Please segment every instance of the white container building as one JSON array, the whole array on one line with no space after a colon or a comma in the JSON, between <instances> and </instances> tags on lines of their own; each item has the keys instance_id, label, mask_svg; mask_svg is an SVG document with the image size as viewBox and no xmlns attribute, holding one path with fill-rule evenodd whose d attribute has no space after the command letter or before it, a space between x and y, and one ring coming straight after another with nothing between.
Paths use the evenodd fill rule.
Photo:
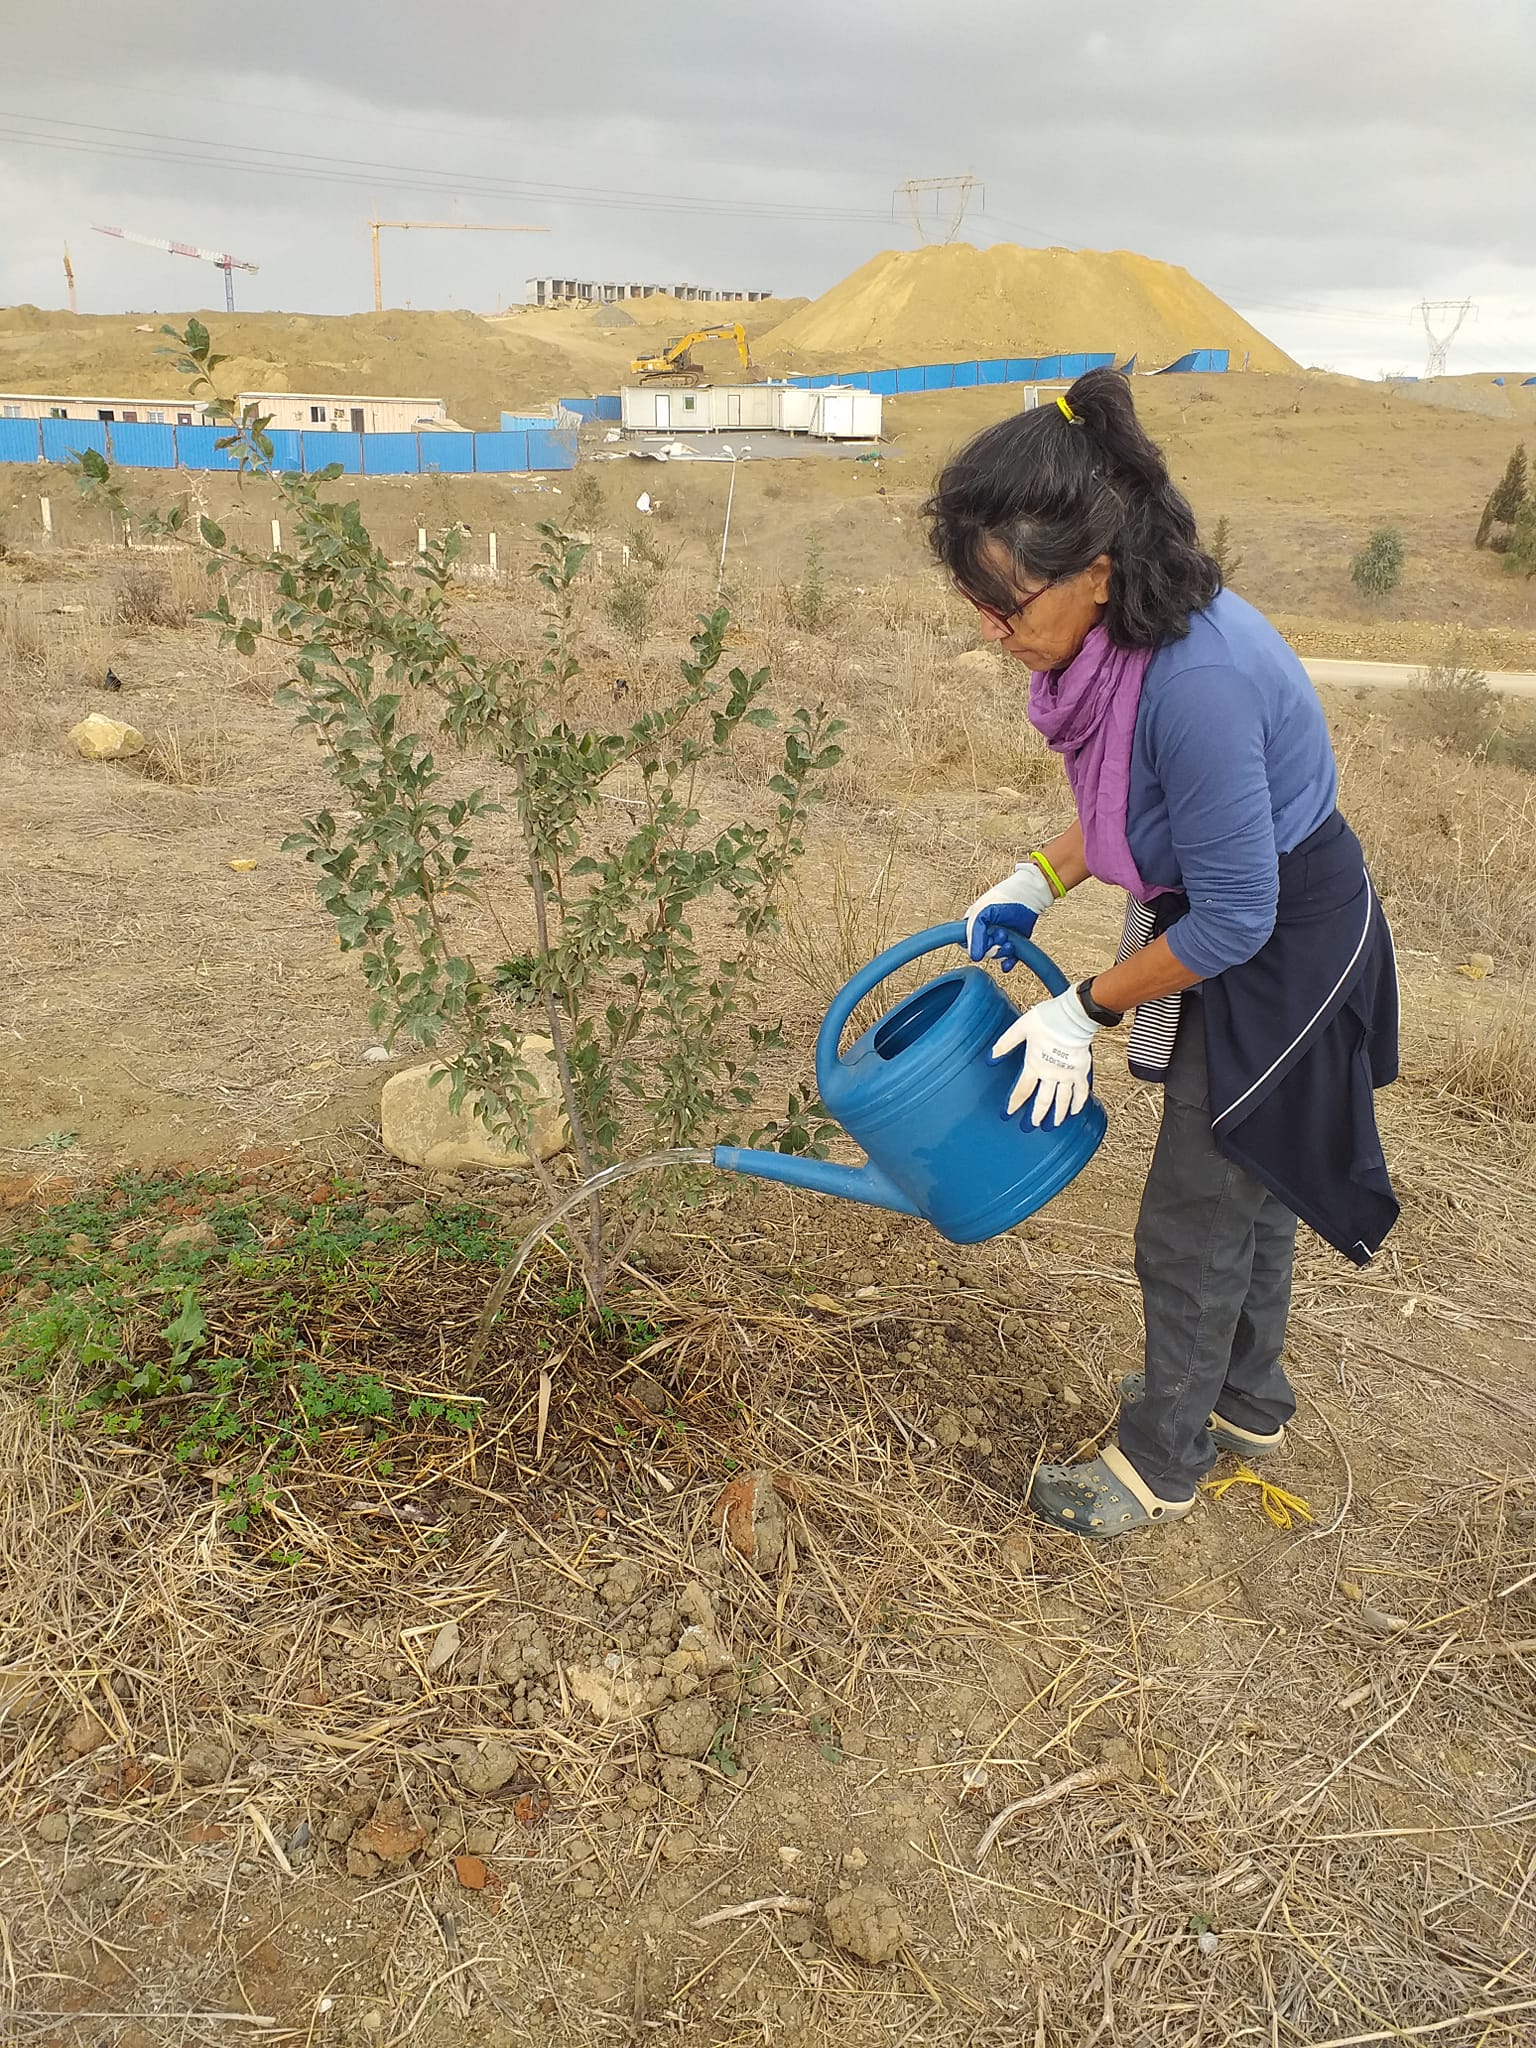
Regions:
<instances>
[{"instance_id":1,"label":"white container building","mask_svg":"<svg viewBox=\"0 0 1536 2048\"><path fill-rule=\"evenodd\" d=\"M234 401L238 411L253 404L275 427L362 432L417 431L452 427L445 400L324 393L241 392ZM34 421L47 418L160 425L202 425L211 417L201 404L180 399L138 399L108 396L0 393L0 418Z\"/></svg>"},{"instance_id":2,"label":"white container building","mask_svg":"<svg viewBox=\"0 0 1536 2048\"><path fill-rule=\"evenodd\" d=\"M202 425L206 416L202 405L168 398L142 399L108 396L17 393L0 393L0 418L33 421L50 418L103 422L141 423L159 425Z\"/></svg>"},{"instance_id":3,"label":"white container building","mask_svg":"<svg viewBox=\"0 0 1536 2048\"><path fill-rule=\"evenodd\" d=\"M279 429L297 428L305 431L414 432L453 426L443 399L327 393L241 392L236 401L238 410L253 405Z\"/></svg>"},{"instance_id":4,"label":"white container building","mask_svg":"<svg viewBox=\"0 0 1536 2048\"><path fill-rule=\"evenodd\" d=\"M768 383L743 385L687 386L650 385L624 388L621 394L621 420L625 430L647 432L780 431L830 439L879 439L882 431L882 395L835 385L819 390Z\"/></svg>"}]
</instances>

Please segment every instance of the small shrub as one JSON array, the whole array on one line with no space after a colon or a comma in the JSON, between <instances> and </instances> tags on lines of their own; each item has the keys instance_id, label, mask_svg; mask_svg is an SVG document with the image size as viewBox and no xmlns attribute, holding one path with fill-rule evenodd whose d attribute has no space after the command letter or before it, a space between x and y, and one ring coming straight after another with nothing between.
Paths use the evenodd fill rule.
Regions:
<instances>
[{"instance_id":1,"label":"small shrub","mask_svg":"<svg viewBox=\"0 0 1536 2048\"><path fill-rule=\"evenodd\" d=\"M1528 488L1528 466L1525 446L1520 442L1512 453L1500 482L1492 495L1491 502L1494 518L1507 524L1514 524L1526 499Z\"/></svg>"},{"instance_id":2,"label":"small shrub","mask_svg":"<svg viewBox=\"0 0 1536 2048\"><path fill-rule=\"evenodd\" d=\"M571 493L570 510L573 526L590 534L596 533L602 523L604 511L603 494L595 471L589 467L578 469L576 482Z\"/></svg>"},{"instance_id":3,"label":"small shrub","mask_svg":"<svg viewBox=\"0 0 1536 2048\"><path fill-rule=\"evenodd\" d=\"M655 616L655 586L649 578L627 571L617 579L604 599L604 612L609 622L622 639L636 669L643 666L646 648L652 633Z\"/></svg>"},{"instance_id":4,"label":"small shrub","mask_svg":"<svg viewBox=\"0 0 1536 2048\"><path fill-rule=\"evenodd\" d=\"M788 610L792 622L803 631L818 632L828 621L831 610L831 598L825 578L822 546L820 536L814 533L808 537L805 548L801 578L789 596Z\"/></svg>"},{"instance_id":5,"label":"small shrub","mask_svg":"<svg viewBox=\"0 0 1536 2048\"><path fill-rule=\"evenodd\" d=\"M1498 723L1498 702L1485 673L1467 659L1461 641L1453 641L1440 658L1420 671L1415 684L1416 697L1427 714L1432 734L1455 753L1472 754L1484 751Z\"/></svg>"},{"instance_id":6,"label":"small shrub","mask_svg":"<svg viewBox=\"0 0 1536 2048\"><path fill-rule=\"evenodd\" d=\"M1231 584L1241 567L1243 558L1234 545L1231 523L1227 515L1223 514L1218 518L1207 546L1207 551L1217 565L1225 584Z\"/></svg>"},{"instance_id":7,"label":"small shrub","mask_svg":"<svg viewBox=\"0 0 1536 2048\"><path fill-rule=\"evenodd\" d=\"M1383 527L1375 530L1364 547L1351 561L1350 574L1358 590L1369 599L1384 598L1400 584L1404 561L1404 545L1401 533L1395 528Z\"/></svg>"},{"instance_id":8,"label":"small shrub","mask_svg":"<svg viewBox=\"0 0 1536 2048\"><path fill-rule=\"evenodd\" d=\"M1521 505L1503 549L1503 566L1507 572L1523 574L1528 580L1536 576L1536 493L1532 493Z\"/></svg>"},{"instance_id":9,"label":"small shrub","mask_svg":"<svg viewBox=\"0 0 1536 2048\"><path fill-rule=\"evenodd\" d=\"M1498 731L1493 734L1487 746L1487 759L1498 764L1515 769L1527 775L1536 775L1536 728L1518 731Z\"/></svg>"},{"instance_id":10,"label":"small shrub","mask_svg":"<svg viewBox=\"0 0 1536 2048\"><path fill-rule=\"evenodd\" d=\"M186 627L190 617L190 607L160 571L145 567L136 567L126 571L119 582L116 595L115 614L118 623L134 629L158 627L177 629Z\"/></svg>"},{"instance_id":11,"label":"small shrub","mask_svg":"<svg viewBox=\"0 0 1536 2048\"><path fill-rule=\"evenodd\" d=\"M765 701L769 670L720 672L730 620L722 608L701 617L665 699L627 723L578 723L577 583L589 550L547 521L537 525L542 658L477 653L447 599L462 541L450 531L402 575L365 528L357 499L330 497L339 466L300 476L275 469L272 444L251 407L237 417L212 380L222 359L200 321L177 334L181 368L207 411L230 423L243 470L260 475L286 515L288 550L246 549L208 516L142 514L139 529L185 543L229 581L210 614L223 645L249 657L264 643L281 650L287 675L279 700L320 744L341 802L301 819L282 847L305 856L343 951L357 955L377 1036L437 1053L451 1076L446 1096L498 1133L527 1138L534 1076L520 1050L530 1024L546 1035L581 1180L620 1160L683 1149L682 1165L707 1163L702 1138L735 1132L800 1150L824 1141L825 1121L793 1091L778 1117L757 1121L763 1063L783 1042L758 990L784 891L802 854L810 811L842 757L838 722L817 704L782 714ZM692 795L755 732L774 733L758 811L738 819L704 818ZM605 1229L604 1196L593 1188L571 1247L596 1305L631 1238ZM76 465L87 494L119 516L128 510L105 457L86 449ZM509 917L505 876L486 874L485 856L502 861L511 842L524 886ZM604 799L618 777L645 796L618 822ZM695 934L695 905L712 898L711 952ZM556 1206L562 1183L535 1158L541 1193ZM502 772L499 790L468 780L486 759ZM506 1289L487 1302L476 1357ZM236 613L233 585L261 610Z\"/></svg>"},{"instance_id":12,"label":"small shrub","mask_svg":"<svg viewBox=\"0 0 1536 2048\"><path fill-rule=\"evenodd\" d=\"M643 525L637 525L626 536L632 564L636 563L656 573L663 573L669 566L668 559L657 543L651 530Z\"/></svg>"}]
</instances>

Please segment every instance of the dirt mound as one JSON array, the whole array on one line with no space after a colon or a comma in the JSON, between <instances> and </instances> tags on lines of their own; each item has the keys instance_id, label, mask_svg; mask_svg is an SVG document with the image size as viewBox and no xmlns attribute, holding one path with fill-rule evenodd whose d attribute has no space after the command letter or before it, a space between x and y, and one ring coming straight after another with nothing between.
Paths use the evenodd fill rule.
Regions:
<instances>
[{"instance_id":1,"label":"dirt mound","mask_svg":"<svg viewBox=\"0 0 1536 2048\"><path fill-rule=\"evenodd\" d=\"M1194 348L1226 348L1257 371L1294 369L1291 359L1182 268L1133 253L957 245L882 253L763 338L764 356L811 355L863 366L1065 350L1139 355L1144 367L1157 367Z\"/></svg>"}]
</instances>

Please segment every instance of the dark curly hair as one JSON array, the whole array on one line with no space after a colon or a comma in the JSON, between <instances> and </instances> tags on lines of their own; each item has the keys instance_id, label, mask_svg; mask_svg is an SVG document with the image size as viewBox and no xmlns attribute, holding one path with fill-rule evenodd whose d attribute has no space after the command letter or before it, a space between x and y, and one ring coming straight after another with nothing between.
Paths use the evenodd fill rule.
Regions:
<instances>
[{"instance_id":1,"label":"dark curly hair","mask_svg":"<svg viewBox=\"0 0 1536 2048\"><path fill-rule=\"evenodd\" d=\"M1206 607L1223 588L1220 568L1198 543L1196 521L1188 502L1171 481L1163 456L1139 423L1127 377L1108 367L1089 371L1065 394L1072 420L1053 402L997 422L977 435L946 465L924 509L932 549L962 591L1005 614L1017 608L1019 592L1001 579L981 553L987 540L1002 543L1023 581L1063 581L1106 553L1112 564L1105 624L1112 640L1122 648L1150 648L1188 634L1190 616Z\"/></svg>"}]
</instances>

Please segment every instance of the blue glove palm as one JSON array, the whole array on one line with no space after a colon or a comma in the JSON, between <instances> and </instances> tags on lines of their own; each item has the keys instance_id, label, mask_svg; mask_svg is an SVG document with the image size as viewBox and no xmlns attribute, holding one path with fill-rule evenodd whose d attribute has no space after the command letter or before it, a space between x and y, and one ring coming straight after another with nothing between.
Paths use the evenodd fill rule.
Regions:
<instances>
[{"instance_id":1,"label":"blue glove palm","mask_svg":"<svg viewBox=\"0 0 1536 2048\"><path fill-rule=\"evenodd\" d=\"M1006 975L1019 964L1020 956L1014 943L1014 937L1031 938L1040 914L1022 904L999 903L990 905L976 915L972 923L969 952L972 961L981 961L990 953Z\"/></svg>"},{"instance_id":2,"label":"blue glove palm","mask_svg":"<svg viewBox=\"0 0 1536 2048\"><path fill-rule=\"evenodd\" d=\"M1037 861L1021 862L1014 872L974 901L967 910L968 953L973 962L993 955L1006 973L1020 963L1015 938L1031 938L1038 917L1052 905L1056 894Z\"/></svg>"}]
</instances>

